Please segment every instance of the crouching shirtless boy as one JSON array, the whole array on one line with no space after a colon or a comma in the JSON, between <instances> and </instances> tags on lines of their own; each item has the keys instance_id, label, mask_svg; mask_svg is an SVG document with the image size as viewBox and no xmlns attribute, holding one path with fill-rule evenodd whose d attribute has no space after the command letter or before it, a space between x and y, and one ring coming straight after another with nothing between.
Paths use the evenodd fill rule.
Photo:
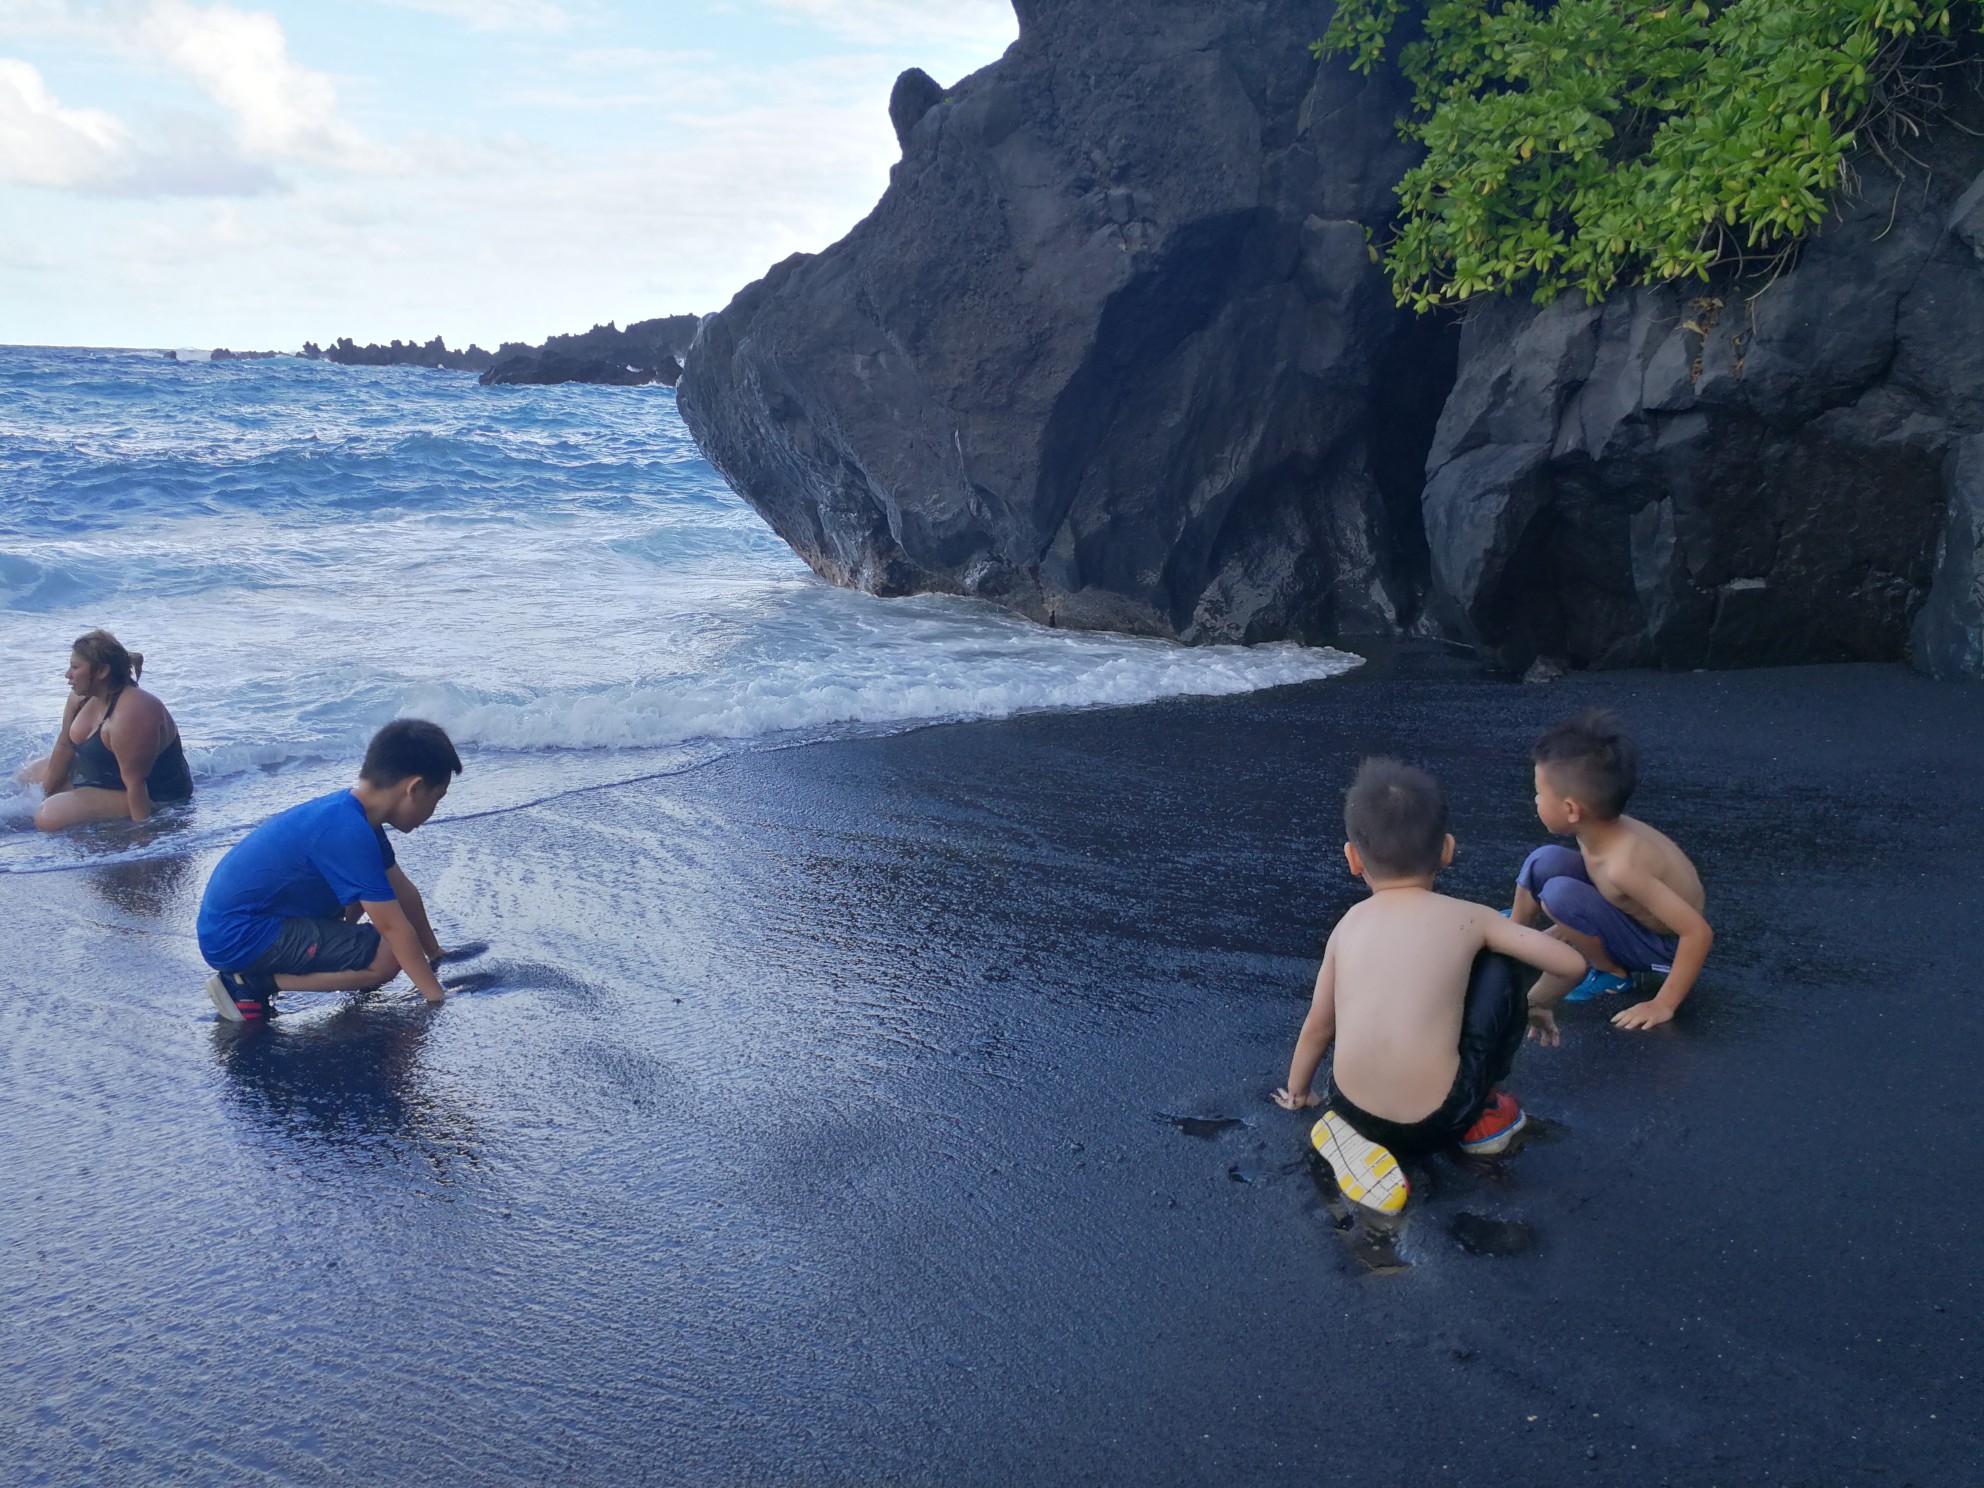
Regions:
<instances>
[{"instance_id":1,"label":"crouching shirtless boy","mask_svg":"<svg viewBox=\"0 0 1984 1488\"><path fill-rule=\"evenodd\" d=\"M267 1016L275 991L372 990L404 971L430 1003L446 997L431 963L442 954L418 891L399 867L383 827L410 833L429 819L463 764L444 730L429 721L402 719L385 725L370 742L357 785L288 809L265 821L220 859L204 891L196 928L203 957L216 970L206 989L223 1019L255 1022Z\"/></svg>"},{"instance_id":2,"label":"crouching shirtless boy","mask_svg":"<svg viewBox=\"0 0 1984 1488\"><path fill-rule=\"evenodd\" d=\"M1535 849L1522 866L1510 918L1519 925L1531 925L1544 913L1554 922L1548 933L1577 949L1591 968L1577 977L1544 976L1529 992L1531 1031L1545 1045L1559 1042L1555 1005L1630 989L1634 972L1661 976L1658 993L1613 1015L1614 1026L1646 1030L1670 1021L1699 978L1715 936L1705 916L1705 892L1697 869L1672 839L1624 812L1638 781L1638 750L1617 714L1591 709L1546 731L1532 751L1537 813L1552 833L1575 836L1576 849L1551 844Z\"/></svg>"},{"instance_id":3,"label":"crouching shirtless boy","mask_svg":"<svg viewBox=\"0 0 1984 1488\"><path fill-rule=\"evenodd\" d=\"M1310 1007L1294 1051L1287 1086L1273 1097L1285 1110L1327 1105L1311 1136L1348 1199L1388 1214L1403 1209L1410 1187L1397 1159L1452 1145L1482 1156L1503 1151L1527 1120L1514 1097L1496 1088L1508 1075L1527 1028L1527 1002L1504 955L1567 979L1583 973L1583 958L1571 947L1482 906L1434 893L1433 882L1455 852L1442 791L1431 775L1393 759L1364 760L1345 799L1346 856L1351 874L1364 878L1372 896L1345 913L1329 938ZM1318 1064L1334 1041L1329 1093L1320 1098L1310 1090Z\"/></svg>"}]
</instances>

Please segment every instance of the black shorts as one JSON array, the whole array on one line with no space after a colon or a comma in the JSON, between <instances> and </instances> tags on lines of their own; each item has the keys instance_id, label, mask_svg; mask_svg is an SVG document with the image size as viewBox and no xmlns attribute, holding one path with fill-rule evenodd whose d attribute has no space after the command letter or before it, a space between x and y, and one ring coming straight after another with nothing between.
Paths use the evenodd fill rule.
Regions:
<instances>
[{"instance_id":1,"label":"black shorts","mask_svg":"<svg viewBox=\"0 0 1984 1488\"><path fill-rule=\"evenodd\" d=\"M1512 963L1505 957L1483 950L1474 962L1465 996L1457 1072L1447 1097L1435 1111L1416 1123L1398 1123L1364 1112L1331 1087L1326 1103L1363 1136L1391 1150L1396 1155L1417 1155L1455 1145L1480 1115L1494 1087L1507 1078L1524 1039L1528 1020L1526 990L1517 980Z\"/></svg>"},{"instance_id":2,"label":"black shorts","mask_svg":"<svg viewBox=\"0 0 1984 1488\"><path fill-rule=\"evenodd\" d=\"M259 990L264 978L272 991L274 976L365 970L372 965L382 940L376 928L369 924L356 924L343 920L292 918L284 920L275 941L265 953L237 974Z\"/></svg>"}]
</instances>

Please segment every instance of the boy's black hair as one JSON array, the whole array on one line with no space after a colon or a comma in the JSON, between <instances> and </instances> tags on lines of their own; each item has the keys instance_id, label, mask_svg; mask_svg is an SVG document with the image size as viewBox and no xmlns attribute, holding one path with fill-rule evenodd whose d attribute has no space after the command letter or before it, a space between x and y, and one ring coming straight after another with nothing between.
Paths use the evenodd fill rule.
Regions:
<instances>
[{"instance_id":1,"label":"boy's black hair","mask_svg":"<svg viewBox=\"0 0 1984 1488\"><path fill-rule=\"evenodd\" d=\"M1363 859L1368 872L1377 877L1399 878L1433 874L1441 870L1444 845L1448 830L1448 809L1440 785L1430 773L1392 758L1370 757L1363 761L1345 798L1344 817L1346 835Z\"/></svg>"},{"instance_id":2,"label":"boy's black hair","mask_svg":"<svg viewBox=\"0 0 1984 1488\"><path fill-rule=\"evenodd\" d=\"M369 744L360 773L363 781L381 787L395 786L411 776L418 776L428 788L446 783L464 767L447 733L434 723L417 719L396 719L379 730Z\"/></svg>"},{"instance_id":3,"label":"boy's black hair","mask_svg":"<svg viewBox=\"0 0 1984 1488\"><path fill-rule=\"evenodd\" d=\"M1639 752L1620 715L1610 710L1590 709L1564 720L1544 733L1531 751L1534 764L1548 767L1554 788L1562 795L1577 800L1601 819L1610 820L1622 814L1638 783Z\"/></svg>"}]
</instances>

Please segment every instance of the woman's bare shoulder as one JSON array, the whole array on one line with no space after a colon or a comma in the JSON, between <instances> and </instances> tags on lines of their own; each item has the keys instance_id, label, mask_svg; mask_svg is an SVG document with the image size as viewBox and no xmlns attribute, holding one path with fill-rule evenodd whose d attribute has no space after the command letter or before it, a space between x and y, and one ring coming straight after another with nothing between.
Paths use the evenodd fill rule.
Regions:
<instances>
[{"instance_id":1,"label":"woman's bare shoulder","mask_svg":"<svg viewBox=\"0 0 1984 1488\"><path fill-rule=\"evenodd\" d=\"M124 689L104 727L106 733L116 736L148 726L156 726L170 716L162 701L133 683Z\"/></svg>"}]
</instances>

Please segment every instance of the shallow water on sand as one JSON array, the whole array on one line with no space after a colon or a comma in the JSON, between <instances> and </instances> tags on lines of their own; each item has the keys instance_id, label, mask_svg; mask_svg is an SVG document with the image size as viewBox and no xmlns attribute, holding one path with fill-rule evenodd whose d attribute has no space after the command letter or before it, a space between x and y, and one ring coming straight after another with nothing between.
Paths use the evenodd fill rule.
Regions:
<instances>
[{"instance_id":1,"label":"shallow water on sand","mask_svg":"<svg viewBox=\"0 0 1984 1488\"><path fill-rule=\"evenodd\" d=\"M1045 716L729 757L698 771L420 830L402 847L450 942L489 942L446 974L465 989L432 1011L406 990L284 999L292 1012L248 1036L214 1022L187 929L211 853L0 879L0 1320L0 1482L31 1484L1243 1484L1969 1482L1984 1418L1976 1385L1978 1196L1966 1173L1980 1040L1975 751L1984 698L1867 668L1846 677L1580 679L1551 688L1335 683L1244 698ZM1568 1010L1564 1048L1523 1052L1513 1087L1557 1132L1498 1165L1430 1160L1388 1253L1343 1234L1304 1169L1309 1117L1273 1107L1324 934L1355 894L1338 849L1339 786L1364 750L1414 751L1447 781L1461 843L1449 890L1492 899L1535 838L1521 761L1536 728L1569 705L1626 706L1649 747L1644 810L1688 844L1714 885L1718 959L1681 1020L1638 1039L1609 1028L1602 1003Z\"/></svg>"},{"instance_id":2,"label":"shallow water on sand","mask_svg":"<svg viewBox=\"0 0 1984 1488\"><path fill-rule=\"evenodd\" d=\"M368 733L396 714L432 717L469 751L475 802L449 802L448 812L499 809L578 787L676 770L742 748L925 721L1237 692L1336 674L1355 661L1329 649L1201 647L1047 630L980 603L935 596L885 602L822 584L701 460L666 388L482 388L464 373L339 367L289 358L243 363L167 362L156 353L0 348L0 871L67 866L102 854L183 851L231 840L268 812L344 781ZM193 810L168 814L164 839L103 831L52 843L23 830L34 798L11 782L15 767L45 752L62 707L68 643L99 624L147 655L146 679L180 722L199 789Z\"/></svg>"}]
</instances>

